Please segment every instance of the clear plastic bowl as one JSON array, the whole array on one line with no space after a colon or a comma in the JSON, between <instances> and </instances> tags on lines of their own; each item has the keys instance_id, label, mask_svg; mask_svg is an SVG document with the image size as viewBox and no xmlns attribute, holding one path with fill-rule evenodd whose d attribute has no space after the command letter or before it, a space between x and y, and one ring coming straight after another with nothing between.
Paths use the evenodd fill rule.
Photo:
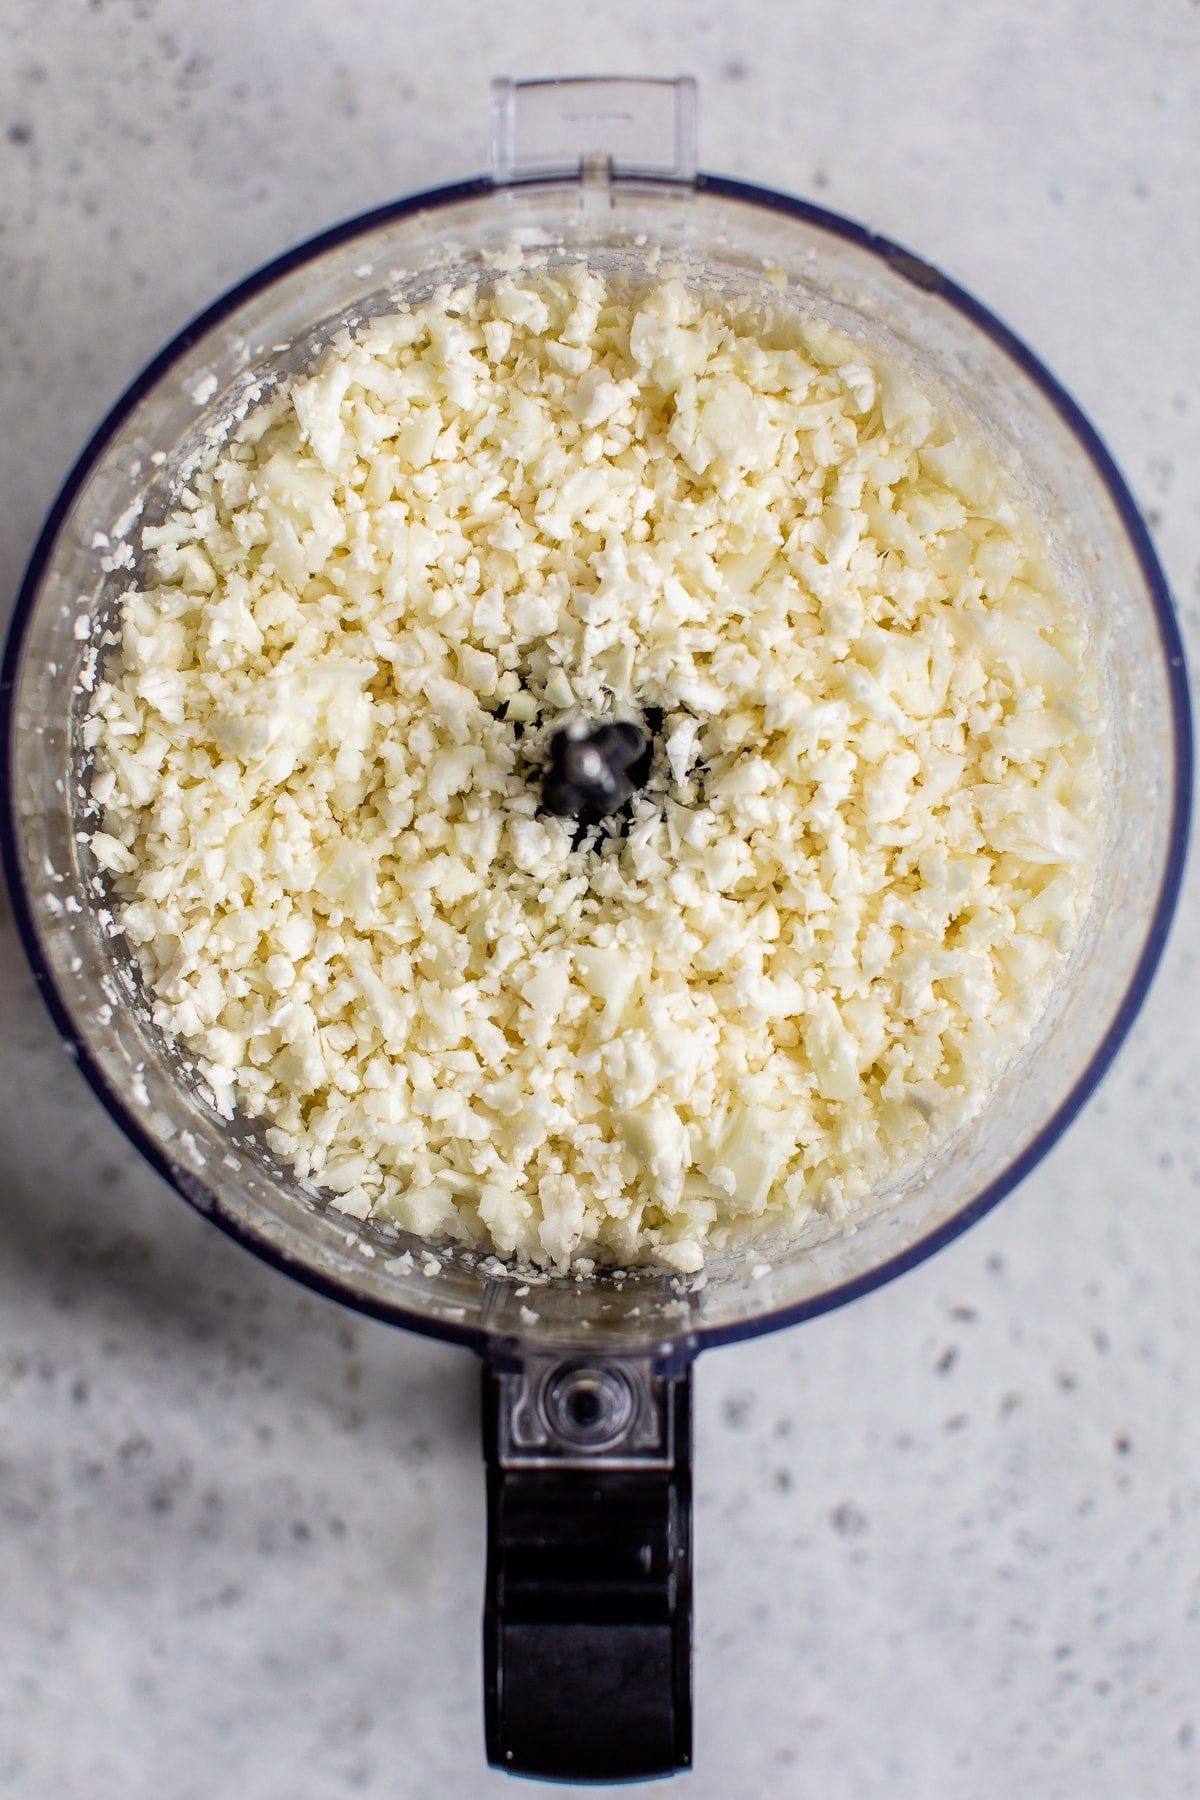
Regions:
<instances>
[{"instance_id":1,"label":"clear plastic bowl","mask_svg":"<svg viewBox=\"0 0 1200 1800\"><path fill-rule=\"evenodd\" d=\"M282 258L229 294L163 351L100 429L69 479L40 541L18 603L6 665L9 872L27 944L46 995L82 1069L123 1128L185 1197L244 1242L325 1290L396 1323L467 1341L510 1335L625 1349L669 1338L701 1345L791 1322L834 1305L905 1269L973 1222L1024 1176L1068 1124L1106 1068L1140 1003L1160 951L1183 861L1190 756L1186 689L1179 637L1162 575L1130 496L1097 435L1035 358L977 303L909 254L818 208L739 184L703 177L694 185L553 180L504 188L483 181L409 199L338 228ZM766 265L787 277L784 300L826 318L908 364L919 382L974 418L994 448L1014 462L1071 588L1083 597L1103 657L1112 734L1111 798L1095 904L1065 982L1024 1054L971 1125L902 1183L871 1198L850 1231L815 1220L762 1271L759 1256L739 1251L715 1266L702 1287L662 1277L552 1281L515 1301L513 1281L462 1252L443 1252L434 1276L388 1267L407 1242L361 1233L374 1258L347 1244L347 1220L304 1195L250 1133L233 1130L210 1110L150 1022L119 941L106 936L90 884L95 873L85 842L84 670L129 572L101 570L101 548L138 505L138 525L161 518L185 468L249 394L306 365L335 329L387 308L398 289L417 299L442 282L472 279L516 237L552 257L563 254L638 271L654 248L707 283L761 288ZM75 624L86 605L94 622L84 638Z\"/></svg>"}]
</instances>

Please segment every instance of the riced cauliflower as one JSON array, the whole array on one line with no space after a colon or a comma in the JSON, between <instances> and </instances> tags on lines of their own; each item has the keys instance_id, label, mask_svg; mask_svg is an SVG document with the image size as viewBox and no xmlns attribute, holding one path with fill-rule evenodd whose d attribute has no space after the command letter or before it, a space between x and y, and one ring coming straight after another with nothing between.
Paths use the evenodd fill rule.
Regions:
<instances>
[{"instance_id":1,"label":"riced cauliflower","mask_svg":"<svg viewBox=\"0 0 1200 1800\"><path fill-rule=\"evenodd\" d=\"M744 1231L793 1233L811 1208L839 1217L932 1149L981 1104L1040 1016L1087 904L1095 853L1101 707L1084 629L996 459L897 370L812 320L692 292L679 281L630 288L580 264L449 292L337 337L318 366L247 418L153 529L87 724L100 826L90 839L159 1026L191 1054L220 1113L258 1120L273 1155L344 1211L561 1270L582 1259L690 1272ZM638 721L655 738L651 774L624 814L587 830L538 810L547 738L566 721Z\"/></svg>"}]
</instances>

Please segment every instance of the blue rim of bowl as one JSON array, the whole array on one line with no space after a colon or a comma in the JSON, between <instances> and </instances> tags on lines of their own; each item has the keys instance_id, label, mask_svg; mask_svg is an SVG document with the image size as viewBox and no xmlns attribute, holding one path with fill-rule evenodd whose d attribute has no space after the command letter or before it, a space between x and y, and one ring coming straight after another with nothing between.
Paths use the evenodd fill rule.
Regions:
<instances>
[{"instance_id":1,"label":"blue rim of bowl","mask_svg":"<svg viewBox=\"0 0 1200 1800\"><path fill-rule=\"evenodd\" d=\"M806 1300L730 1324L684 1324L678 1332L657 1332L655 1347L684 1361L707 1348L780 1330L849 1303L907 1272L956 1239L1018 1186L1068 1129L1111 1065L1142 1006L1163 952L1180 891L1186 857L1193 777L1191 712L1184 649L1168 587L1141 515L1108 449L1076 403L1027 346L985 306L938 270L901 245L839 214L778 191L702 173L695 179L697 191L798 219L875 256L894 272L960 313L1001 349L1053 406L1093 465L1121 521L1151 597L1168 677L1175 754L1170 843L1146 939L1121 1004L1089 1062L1060 1108L1009 1166L940 1226L911 1246L854 1278ZM14 697L26 631L63 523L111 439L134 408L187 351L250 299L309 260L408 216L496 193L493 181L481 178L415 193L343 222L290 249L237 284L191 321L154 357L107 414L76 461L47 516L18 592L0 674L0 849L20 935L38 988L70 1053L103 1106L140 1153L174 1190L240 1245L315 1291L387 1323L473 1348L482 1354L502 1340L481 1327L447 1321L380 1300L291 1256L225 1211L216 1192L199 1199L181 1185L169 1157L106 1078L83 1042L42 950L17 853L18 824L14 788ZM556 178L521 185L553 188L564 184ZM615 1355L635 1347L616 1344Z\"/></svg>"}]
</instances>

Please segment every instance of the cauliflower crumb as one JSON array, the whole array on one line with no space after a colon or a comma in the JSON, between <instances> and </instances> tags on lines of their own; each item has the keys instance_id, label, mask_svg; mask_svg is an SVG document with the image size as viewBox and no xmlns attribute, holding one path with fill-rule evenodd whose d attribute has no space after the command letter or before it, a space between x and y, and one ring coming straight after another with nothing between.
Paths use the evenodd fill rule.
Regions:
<instances>
[{"instance_id":1,"label":"cauliflower crumb","mask_svg":"<svg viewBox=\"0 0 1200 1800\"><path fill-rule=\"evenodd\" d=\"M272 1154L344 1213L548 1269L655 1264L685 1276L745 1232L796 1232L810 1211L848 1220L874 1186L916 1163L981 1104L1040 1016L1087 905L1095 855L1101 709L1085 634L998 462L896 369L795 314L700 296L678 282L625 287L582 264L449 293L338 336L318 366L236 428L162 524L142 531L143 562L122 604L120 641L95 687L87 726L100 826L89 839L161 1029L193 1056L220 1112L260 1121ZM538 811L538 773L555 727L576 718L640 721L655 740L650 773L624 816L583 831Z\"/></svg>"}]
</instances>

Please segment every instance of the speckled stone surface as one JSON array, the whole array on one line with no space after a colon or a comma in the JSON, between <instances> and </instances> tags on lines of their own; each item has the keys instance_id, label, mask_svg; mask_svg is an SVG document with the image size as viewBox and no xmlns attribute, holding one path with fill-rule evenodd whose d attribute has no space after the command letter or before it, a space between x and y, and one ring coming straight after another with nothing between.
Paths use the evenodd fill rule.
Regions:
<instances>
[{"instance_id":1,"label":"speckled stone surface","mask_svg":"<svg viewBox=\"0 0 1200 1800\"><path fill-rule=\"evenodd\" d=\"M601 16L578 5L206 0L9 0L0 11L0 601L5 607L55 485L93 424L151 352L217 291L276 250L345 214L484 164L488 76L610 67L701 76L705 165L813 195L910 243L987 299L1044 355L1107 435L1149 515L1193 639L1200 591L1200 13L1194 0L928 0L835 6L611 0ZM802 1329L710 1356L697 1370L697 1771L682 1788L697 1800L1171 1800L1200 1793L1200 1377L1195 1320L1200 1261L1198 917L1193 879L1154 997L1100 1097L1024 1189L951 1249L887 1291ZM517 1791L483 1766L478 1697L483 1525L475 1366L466 1354L392 1333L307 1295L221 1239L143 1168L72 1072L36 999L5 911L0 926L0 1794L61 1800L447 1800Z\"/></svg>"}]
</instances>

